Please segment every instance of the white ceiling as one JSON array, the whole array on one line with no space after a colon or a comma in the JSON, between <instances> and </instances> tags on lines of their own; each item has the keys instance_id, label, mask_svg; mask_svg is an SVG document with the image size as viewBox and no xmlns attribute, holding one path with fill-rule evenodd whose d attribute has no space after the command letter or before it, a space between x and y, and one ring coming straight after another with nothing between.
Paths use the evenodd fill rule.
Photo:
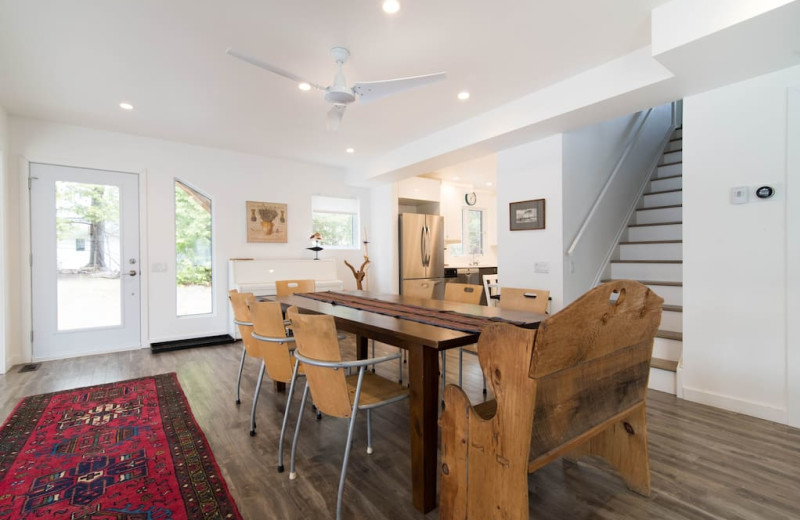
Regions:
<instances>
[{"instance_id":1,"label":"white ceiling","mask_svg":"<svg viewBox=\"0 0 800 520\"><path fill-rule=\"evenodd\" d=\"M397 147L458 123L565 78L647 45L650 41L650 10L667 0L562 0L549 2L525 0L402 0L401 12L390 17L381 11L380 0L243 0L239 1L87 0L0 0L0 105L13 114L251 153L320 163L352 170ZM326 105L319 92L302 93L292 82L224 55L230 46L325 86L332 81L335 66L328 52L332 46L345 46L353 53L344 70L349 83L447 71L448 80L370 104L349 107L338 133L325 130ZM456 101L456 94L465 88L473 94L469 102ZM135 110L127 113L117 107L122 100L134 104ZM352 145L357 152L350 156L343 151Z\"/></svg>"}]
</instances>

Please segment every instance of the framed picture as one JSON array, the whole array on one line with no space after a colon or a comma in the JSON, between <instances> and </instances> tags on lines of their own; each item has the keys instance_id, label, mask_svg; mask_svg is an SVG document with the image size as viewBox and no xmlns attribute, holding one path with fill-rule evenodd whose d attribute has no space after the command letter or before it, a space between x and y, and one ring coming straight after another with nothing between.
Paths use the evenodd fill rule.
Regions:
<instances>
[{"instance_id":1,"label":"framed picture","mask_svg":"<svg viewBox=\"0 0 800 520\"><path fill-rule=\"evenodd\" d=\"M545 228L545 198L525 201L510 203L510 230L532 230Z\"/></svg>"},{"instance_id":2,"label":"framed picture","mask_svg":"<svg viewBox=\"0 0 800 520\"><path fill-rule=\"evenodd\" d=\"M288 224L287 205L279 203L246 201L246 218L247 242L274 243L288 243Z\"/></svg>"}]
</instances>

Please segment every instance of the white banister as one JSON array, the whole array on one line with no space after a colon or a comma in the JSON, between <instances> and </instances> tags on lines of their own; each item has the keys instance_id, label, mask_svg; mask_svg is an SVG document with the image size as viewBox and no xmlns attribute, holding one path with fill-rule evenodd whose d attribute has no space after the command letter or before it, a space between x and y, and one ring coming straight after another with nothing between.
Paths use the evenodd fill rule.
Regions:
<instances>
[{"instance_id":1,"label":"white banister","mask_svg":"<svg viewBox=\"0 0 800 520\"><path fill-rule=\"evenodd\" d=\"M584 235L589 225L597 210L605 198L605 196L629 154L637 142L640 134L654 108L649 108L644 116L641 120L638 127L635 132L631 137L617 162L611 174L608 178L590 210L583 221L575 237L566 252L567 256L572 257L573 254Z\"/></svg>"}]
</instances>

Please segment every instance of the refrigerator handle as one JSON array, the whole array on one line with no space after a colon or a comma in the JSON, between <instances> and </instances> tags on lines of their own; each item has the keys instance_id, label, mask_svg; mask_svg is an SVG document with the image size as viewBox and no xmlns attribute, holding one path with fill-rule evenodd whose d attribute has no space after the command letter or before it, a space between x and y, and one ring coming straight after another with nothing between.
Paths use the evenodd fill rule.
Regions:
<instances>
[{"instance_id":1,"label":"refrigerator handle","mask_svg":"<svg viewBox=\"0 0 800 520\"><path fill-rule=\"evenodd\" d=\"M425 239L426 243L425 252L425 262L424 264L426 268L430 266L431 255L430 246L431 246L430 241L430 228L426 226L425 229Z\"/></svg>"},{"instance_id":2,"label":"refrigerator handle","mask_svg":"<svg viewBox=\"0 0 800 520\"><path fill-rule=\"evenodd\" d=\"M420 231L421 247L420 252L421 250L421 262L423 267L427 266L425 263L426 255L426 247L427 243L426 240L425 227L423 226Z\"/></svg>"}]
</instances>

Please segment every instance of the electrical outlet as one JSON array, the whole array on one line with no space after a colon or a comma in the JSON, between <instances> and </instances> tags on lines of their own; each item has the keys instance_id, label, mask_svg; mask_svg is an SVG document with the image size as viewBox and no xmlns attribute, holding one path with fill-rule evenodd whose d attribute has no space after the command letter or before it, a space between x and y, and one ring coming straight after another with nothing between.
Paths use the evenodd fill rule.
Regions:
<instances>
[{"instance_id":1,"label":"electrical outlet","mask_svg":"<svg viewBox=\"0 0 800 520\"><path fill-rule=\"evenodd\" d=\"M534 267L534 272L537 273L549 273L550 270L548 262L535 262Z\"/></svg>"},{"instance_id":2,"label":"electrical outlet","mask_svg":"<svg viewBox=\"0 0 800 520\"><path fill-rule=\"evenodd\" d=\"M746 186L739 186L731 188L730 195L730 200L731 204L746 204L749 200L749 194L750 188Z\"/></svg>"}]
</instances>

